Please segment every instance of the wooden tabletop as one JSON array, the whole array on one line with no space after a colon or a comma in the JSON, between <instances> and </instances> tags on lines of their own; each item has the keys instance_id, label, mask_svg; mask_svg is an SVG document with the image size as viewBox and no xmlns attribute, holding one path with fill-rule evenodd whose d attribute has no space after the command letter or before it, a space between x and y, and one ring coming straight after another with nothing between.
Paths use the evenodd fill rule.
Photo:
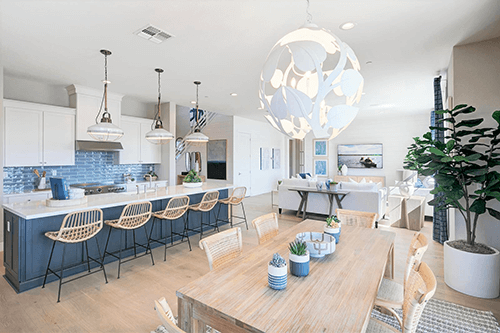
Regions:
<instances>
[{"instance_id":1,"label":"wooden tabletop","mask_svg":"<svg viewBox=\"0 0 500 333\"><path fill-rule=\"evenodd\" d=\"M323 258L311 258L309 276L300 278L288 274L288 283L285 290L276 291L269 288L267 278L268 263L271 259L273 253L278 252L288 261L288 243L292 241L297 233L308 231L323 232L324 222L306 220L289 230L281 233L272 240L245 253L242 257L235 259L234 265L220 270L214 270L177 291L179 304L189 302L194 317L198 309L203 310L213 317L217 316L238 326L238 331L259 332L362 332L366 329L378 288L384 273L389 252L395 240L395 233L386 231L347 226L343 226L340 240L334 253ZM207 315L199 315L199 319L204 316L206 325L218 322L207 319ZM187 318L183 317L183 311L179 309L181 327Z\"/></svg>"}]
</instances>

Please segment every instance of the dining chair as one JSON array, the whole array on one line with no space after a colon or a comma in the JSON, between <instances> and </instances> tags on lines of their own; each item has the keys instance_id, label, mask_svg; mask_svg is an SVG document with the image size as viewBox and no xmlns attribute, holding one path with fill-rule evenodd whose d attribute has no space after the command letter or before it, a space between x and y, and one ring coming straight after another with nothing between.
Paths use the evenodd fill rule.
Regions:
<instances>
[{"instance_id":1,"label":"dining chair","mask_svg":"<svg viewBox=\"0 0 500 333\"><path fill-rule=\"evenodd\" d=\"M403 285L391 279L383 278L375 302L375 306L379 306L392 309L401 309L404 301L404 292L408 278L412 269L420 264L422 258L428 247L428 240L422 233L416 233L413 237L410 245L407 257Z\"/></svg>"},{"instance_id":2,"label":"dining chair","mask_svg":"<svg viewBox=\"0 0 500 333\"><path fill-rule=\"evenodd\" d=\"M167 332L172 333L185 333L185 331L181 329L177 326L177 321L174 317L172 311L165 298L163 297L158 300L154 300L155 308L156 312Z\"/></svg>"},{"instance_id":3,"label":"dining chair","mask_svg":"<svg viewBox=\"0 0 500 333\"><path fill-rule=\"evenodd\" d=\"M342 209L336 209L336 214L339 219L342 223L342 225L356 226L363 227L371 228L375 228L375 224L378 214L374 213L358 211Z\"/></svg>"},{"instance_id":4,"label":"dining chair","mask_svg":"<svg viewBox=\"0 0 500 333\"><path fill-rule=\"evenodd\" d=\"M242 254L242 236L240 227L233 228L223 231L200 240L199 245L202 250L205 250L209 264L210 270L218 269L225 266L232 260Z\"/></svg>"},{"instance_id":5,"label":"dining chair","mask_svg":"<svg viewBox=\"0 0 500 333\"><path fill-rule=\"evenodd\" d=\"M101 253L96 235L102 230L103 224L103 211L100 209L88 209L67 214L64 218L59 231L46 232L45 236L53 241L52 249L49 258L43 282L42 288L46 287L45 286L48 274L50 272L59 278L59 285L57 302L60 302L61 287L63 283L67 283L84 276L84 275L63 282L64 262L67 244L73 244L82 243L82 260L83 258L83 246L85 246L87 262L88 274L92 274L101 270L103 271L106 283L108 282L104 266L104 257L101 258ZM59 274L50 268L55 246L57 242L63 243L62 258ZM88 240L93 238L95 239L99 258L98 260L89 256ZM100 265L100 269L92 272L90 268L90 259Z\"/></svg>"},{"instance_id":6,"label":"dining chair","mask_svg":"<svg viewBox=\"0 0 500 333\"><path fill-rule=\"evenodd\" d=\"M387 308L396 318L400 326L403 333L412 333L416 332L417 326L423 311L427 303L433 296L436 290L436 279L434 274L425 262L421 262L420 265L410 271L405 290L402 315L402 319L392 310ZM374 318L370 318L366 332L371 333L400 332L399 330L385 323Z\"/></svg>"},{"instance_id":7,"label":"dining chair","mask_svg":"<svg viewBox=\"0 0 500 333\"><path fill-rule=\"evenodd\" d=\"M246 187L236 187L228 198L220 199L219 202L221 205L219 205L217 217L215 222L221 221L230 223L231 229L235 226L240 224L245 223L247 231L248 229L248 225L245 211L243 201L246 195L246 191L247 191ZM221 209L222 203L228 205L229 209L228 219L219 219L220 211L220 207ZM233 208L238 205L241 205L243 217L239 216L233 214ZM233 223L234 217L243 221L237 223Z\"/></svg>"},{"instance_id":8,"label":"dining chair","mask_svg":"<svg viewBox=\"0 0 500 333\"><path fill-rule=\"evenodd\" d=\"M275 213L271 213L264 215L257 218L252 221L252 224L256 230L258 236L259 244L261 244L269 240L278 235L279 230L277 214Z\"/></svg>"},{"instance_id":9,"label":"dining chair","mask_svg":"<svg viewBox=\"0 0 500 333\"><path fill-rule=\"evenodd\" d=\"M190 205L188 212L188 217L187 228L188 230L196 232L197 230L189 228L189 218L193 216L191 212L200 212L201 216L200 227L199 226L200 232L200 239L203 238L203 227L206 226L213 227L215 232L215 230L219 231L218 223L216 214L215 216L214 208L218 202L219 195L219 191L211 191L205 193L199 203ZM215 223L213 226L210 222L210 212L214 212ZM204 222L204 216L207 211L208 213L208 223Z\"/></svg>"},{"instance_id":10,"label":"dining chair","mask_svg":"<svg viewBox=\"0 0 500 333\"><path fill-rule=\"evenodd\" d=\"M119 280L120 276L121 264L150 254L152 263L154 266L154 260L145 224L148 222L152 214L152 204L148 201L127 204L124 208L119 218L114 220L107 220L103 222L110 227L106 243L103 259L106 254L110 255L119 260L117 277ZM122 243L123 239L123 234L131 230L133 234L133 241L134 257L126 260L122 262L122 251L127 249L123 247ZM120 230L120 242L118 251L111 252L107 251L110 237L113 229ZM141 227L144 227L145 238L148 245L136 243L135 230ZM145 249L145 253L137 257L137 245Z\"/></svg>"},{"instance_id":11,"label":"dining chair","mask_svg":"<svg viewBox=\"0 0 500 333\"><path fill-rule=\"evenodd\" d=\"M152 213L153 219L149 237L149 242L155 242L164 245L164 261L166 261L166 255L168 242L167 238L170 238L171 247L173 244L174 235L181 237L181 242L183 242L185 236L186 238L191 252L191 246L187 228L187 222L186 213L188 209L190 200L189 196L178 196L180 197L175 197L169 200L164 210ZM163 237L161 228L159 239L152 238L154 227L156 220L165 221L170 221L170 237L167 236ZM183 216L183 230L182 234L174 231L174 221L181 218ZM175 245L181 244L179 243Z\"/></svg>"}]
</instances>

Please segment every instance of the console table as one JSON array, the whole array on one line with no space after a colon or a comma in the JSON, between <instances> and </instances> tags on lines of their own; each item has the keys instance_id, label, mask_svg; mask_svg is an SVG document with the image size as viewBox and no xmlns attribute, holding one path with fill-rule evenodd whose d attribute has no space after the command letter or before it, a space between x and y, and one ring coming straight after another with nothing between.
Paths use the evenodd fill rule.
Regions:
<instances>
[{"instance_id":1,"label":"console table","mask_svg":"<svg viewBox=\"0 0 500 333\"><path fill-rule=\"evenodd\" d=\"M302 210L302 217L304 221L306 218L306 213L307 209L308 197L309 193L317 193L329 195L328 196L330 204L329 209L329 216L332 216L333 203L333 199L335 198L338 208L342 209L342 201L349 192L340 190L335 191L333 190L327 190L325 189L321 190L311 187L290 187L289 190L292 191L297 191L301 198L301 202L300 202L296 216L299 217Z\"/></svg>"}]
</instances>

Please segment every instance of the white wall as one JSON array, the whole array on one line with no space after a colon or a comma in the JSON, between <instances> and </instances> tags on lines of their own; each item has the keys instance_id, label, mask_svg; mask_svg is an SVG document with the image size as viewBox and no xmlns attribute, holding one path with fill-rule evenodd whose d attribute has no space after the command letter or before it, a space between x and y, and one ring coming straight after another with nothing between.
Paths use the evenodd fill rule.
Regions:
<instances>
[{"instance_id":1,"label":"white wall","mask_svg":"<svg viewBox=\"0 0 500 333\"><path fill-rule=\"evenodd\" d=\"M156 103L153 101L149 103L148 102L144 102L140 100L130 96L124 96L122 100L121 111L122 115L132 116L153 119L156 111L155 108Z\"/></svg>"},{"instance_id":2,"label":"white wall","mask_svg":"<svg viewBox=\"0 0 500 333\"><path fill-rule=\"evenodd\" d=\"M165 179L169 181L169 185L175 185L176 183L175 149L176 127L176 103L171 102L161 104L162 115L161 118L165 129L174 135L174 139L169 141L167 144L162 145L162 149L161 164L155 169L160 179ZM154 105L153 108L154 111Z\"/></svg>"},{"instance_id":3,"label":"white wall","mask_svg":"<svg viewBox=\"0 0 500 333\"><path fill-rule=\"evenodd\" d=\"M337 173L337 144L360 144L379 143L383 144L383 169L364 169L350 168L348 174L353 175L386 176L386 186L393 185L398 178L397 170L403 168L404 157L407 155L407 148L413 141L413 137L420 136L429 131L430 121L430 110L424 110L417 114L378 114L370 117L356 118L347 129L346 129L337 137L328 142L328 149L329 153L328 158L329 178L333 178ZM313 174L313 138L312 134L308 134L305 139L305 171ZM428 84L432 84L431 80Z\"/></svg>"},{"instance_id":4,"label":"white wall","mask_svg":"<svg viewBox=\"0 0 500 333\"><path fill-rule=\"evenodd\" d=\"M453 105L466 104L475 106L477 110L473 117L481 117L485 119L483 125L487 127L496 127L497 123L490 117L493 111L500 109L500 61L500 38L454 47L451 65L452 71L447 72L450 81L449 90L449 95L453 97ZM500 249L500 222L487 213L479 218L477 232L477 241ZM460 215L456 213L455 234L457 239L465 239L465 224ZM500 211L500 202L492 199L488 206Z\"/></svg>"},{"instance_id":5,"label":"white wall","mask_svg":"<svg viewBox=\"0 0 500 333\"><path fill-rule=\"evenodd\" d=\"M4 126L3 121L4 117L3 112L3 98L4 84L3 65L1 51L0 54L0 133L4 133ZM0 204L0 252L4 251L3 250L3 210ZM0 135L0 166L2 170L4 165L3 158L3 135ZM0 203L4 202L3 201L3 172L0 178ZM0 51L1 49L1 32L0 34Z\"/></svg>"},{"instance_id":6,"label":"white wall","mask_svg":"<svg viewBox=\"0 0 500 333\"><path fill-rule=\"evenodd\" d=\"M234 184L238 185L238 171L241 166L241 156L243 152L238 149L238 137L239 133L249 133L251 136L251 187L248 191L252 196L270 192L276 189L277 181L286 177L287 169L289 165L288 148L288 138L276 130L269 124L263 121L262 122L236 116L234 116ZM260 147L265 148L280 148L281 152L281 169L276 169L260 170Z\"/></svg>"},{"instance_id":7,"label":"white wall","mask_svg":"<svg viewBox=\"0 0 500 333\"><path fill-rule=\"evenodd\" d=\"M69 107L69 98L65 87L69 85L56 85L36 80L14 76L7 74L4 77L4 98L37 103Z\"/></svg>"}]
</instances>

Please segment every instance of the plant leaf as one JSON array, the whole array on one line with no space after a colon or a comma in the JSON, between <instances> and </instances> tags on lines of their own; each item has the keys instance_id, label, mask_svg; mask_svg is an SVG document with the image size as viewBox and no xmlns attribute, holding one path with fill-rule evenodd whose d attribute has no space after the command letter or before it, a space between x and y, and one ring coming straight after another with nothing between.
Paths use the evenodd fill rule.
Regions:
<instances>
[{"instance_id":1,"label":"plant leaf","mask_svg":"<svg viewBox=\"0 0 500 333\"><path fill-rule=\"evenodd\" d=\"M472 204L470 207L470 211L474 212L478 214L482 214L486 212L486 204L485 200L481 199L476 199Z\"/></svg>"},{"instance_id":2,"label":"plant leaf","mask_svg":"<svg viewBox=\"0 0 500 333\"><path fill-rule=\"evenodd\" d=\"M442 157L446 156L446 154L440 150L434 147L432 147L428 150L432 153L439 156L443 156Z\"/></svg>"},{"instance_id":3,"label":"plant leaf","mask_svg":"<svg viewBox=\"0 0 500 333\"><path fill-rule=\"evenodd\" d=\"M499 212L496 210L491 208L487 208L489 214L493 217L499 220L500 220L500 212Z\"/></svg>"}]
</instances>

